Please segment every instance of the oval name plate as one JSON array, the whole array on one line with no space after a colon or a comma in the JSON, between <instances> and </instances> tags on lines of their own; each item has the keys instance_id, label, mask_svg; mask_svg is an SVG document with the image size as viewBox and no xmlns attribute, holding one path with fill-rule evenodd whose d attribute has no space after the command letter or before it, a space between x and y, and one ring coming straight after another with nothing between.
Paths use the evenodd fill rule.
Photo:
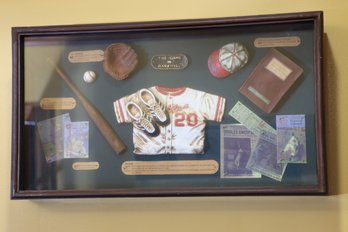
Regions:
<instances>
[{"instance_id":1,"label":"oval name plate","mask_svg":"<svg viewBox=\"0 0 348 232\"><path fill-rule=\"evenodd\" d=\"M259 48L278 47L295 47L301 44L301 38L297 36L291 36L287 37L274 37L260 38L256 38L254 42L254 46Z\"/></svg>"},{"instance_id":2,"label":"oval name plate","mask_svg":"<svg viewBox=\"0 0 348 232\"><path fill-rule=\"evenodd\" d=\"M75 108L76 106L76 100L73 98L44 98L40 100L40 105L41 109L48 110L70 110Z\"/></svg>"},{"instance_id":3,"label":"oval name plate","mask_svg":"<svg viewBox=\"0 0 348 232\"><path fill-rule=\"evenodd\" d=\"M99 166L99 162L74 162L72 166L73 169L76 170L95 170L99 169L100 165Z\"/></svg>"},{"instance_id":4,"label":"oval name plate","mask_svg":"<svg viewBox=\"0 0 348 232\"><path fill-rule=\"evenodd\" d=\"M156 55L152 57L151 62L152 67L157 70L178 70L186 68L188 65L188 59L186 55L182 54L167 54L163 55Z\"/></svg>"},{"instance_id":5,"label":"oval name plate","mask_svg":"<svg viewBox=\"0 0 348 232\"><path fill-rule=\"evenodd\" d=\"M72 63L76 63L95 62L100 62L104 60L104 51L100 50L87 50L83 51L74 51L70 52L68 56L68 60Z\"/></svg>"},{"instance_id":6,"label":"oval name plate","mask_svg":"<svg viewBox=\"0 0 348 232\"><path fill-rule=\"evenodd\" d=\"M167 161L125 161L122 165L122 172L126 175L176 175L197 174L215 174L219 169L219 164L214 160L181 160L177 161L169 160Z\"/></svg>"}]
</instances>

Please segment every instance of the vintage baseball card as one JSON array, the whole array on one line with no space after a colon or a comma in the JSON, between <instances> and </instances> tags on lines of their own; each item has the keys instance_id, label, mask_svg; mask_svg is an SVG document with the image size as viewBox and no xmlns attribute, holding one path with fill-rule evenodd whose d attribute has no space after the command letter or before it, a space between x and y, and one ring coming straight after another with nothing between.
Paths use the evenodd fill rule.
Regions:
<instances>
[{"instance_id":1,"label":"vintage baseball card","mask_svg":"<svg viewBox=\"0 0 348 232\"><path fill-rule=\"evenodd\" d=\"M221 130L221 159L220 178L261 178L261 173L253 171L247 168L246 166L257 141L257 136L244 126L241 124L223 124L220 126Z\"/></svg>"},{"instance_id":2,"label":"vintage baseball card","mask_svg":"<svg viewBox=\"0 0 348 232\"><path fill-rule=\"evenodd\" d=\"M265 133L265 134L259 138L254 150L253 151L246 167L252 170L260 172L261 174L278 181L281 181L287 164L277 163L277 150L276 133L272 134L273 133Z\"/></svg>"},{"instance_id":3,"label":"vintage baseball card","mask_svg":"<svg viewBox=\"0 0 348 232\"><path fill-rule=\"evenodd\" d=\"M305 115L276 115L277 139L277 162L282 163L307 163L306 148L306 142L305 119Z\"/></svg>"},{"instance_id":4,"label":"vintage baseball card","mask_svg":"<svg viewBox=\"0 0 348 232\"><path fill-rule=\"evenodd\" d=\"M41 142L47 163L51 163L55 161L63 159L66 156L65 151L66 153L64 138L64 129L65 125L71 123L69 114L64 114L45 120L41 121L37 123L38 130Z\"/></svg>"},{"instance_id":5,"label":"vintage baseball card","mask_svg":"<svg viewBox=\"0 0 348 232\"><path fill-rule=\"evenodd\" d=\"M84 121L80 122L72 122L65 125L64 134L65 150L66 148L65 157L63 158L88 158L89 154L89 122L87 121Z\"/></svg>"}]
</instances>

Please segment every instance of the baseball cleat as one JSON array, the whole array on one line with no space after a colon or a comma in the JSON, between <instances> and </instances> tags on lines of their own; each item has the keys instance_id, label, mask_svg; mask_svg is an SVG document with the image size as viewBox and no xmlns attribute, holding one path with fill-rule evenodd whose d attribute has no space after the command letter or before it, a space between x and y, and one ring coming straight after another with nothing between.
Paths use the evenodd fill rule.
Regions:
<instances>
[{"instance_id":1,"label":"baseball cleat","mask_svg":"<svg viewBox=\"0 0 348 232\"><path fill-rule=\"evenodd\" d=\"M129 102L126 106L127 113L132 119L133 125L137 128L144 131L144 132L150 136L155 137L159 135L160 131L158 127L154 122L153 120L148 114L144 113L140 106L133 102Z\"/></svg>"},{"instance_id":2,"label":"baseball cleat","mask_svg":"<svg viewBox=\"0 0 348 232\"><path fill-rule=\"evenodd\" d=\"M151 114L154 118L157 124L164 126L168 125L170 121L169 115L165 107L154 95L150 90L146 89L141 89L139 92L139 97L140 99L145 105L148 109Z\"/></svg>"}]
</instances>

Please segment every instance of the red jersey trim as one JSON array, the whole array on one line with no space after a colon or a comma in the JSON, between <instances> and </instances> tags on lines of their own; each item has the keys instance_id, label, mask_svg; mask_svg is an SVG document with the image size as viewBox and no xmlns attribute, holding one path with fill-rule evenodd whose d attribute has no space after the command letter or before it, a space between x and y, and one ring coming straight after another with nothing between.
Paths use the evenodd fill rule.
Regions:
<instances>
[{"instance_id":1,"label":"red jersey trim","mask_svg":"<svg viewBox=\"0 0 348 232\"><path fill-rule=\"evenodd\" d=\"M214 121L220 122L222 119L225 103L225 98L219 96L218 99L218 101L215 115L215 119Z\"/></svg>"},{"instance_id":2,"label":"red jersey trim","mask_svg":"<svg viewBox=\"0 0 348 232\"><path fill-rule=\"evenodd\" d=\"M119 123L121 123L125 122L125 120L122 108L120 101L121 100L117 100L116 103L116 110L118 114L119 115L117 115L119 119Z\"/></svg>"},{"instance_id":3,"label":"red jersey trim","mask_svg":"<svg viewBox=\"0 0 348 232\"><path fill-rule=\"evenodd\" d=\"M120 123L120 118L117 105L117 101L115 101L114 104L114 110L117 122Z\"/></svg>"},{"instance_id":4,"label":"red jersey trim","mask_svg":"<svg viewBox=\"0 0 348 232\"><path fill-rule=\"evenodd\" d=\"M180 95L185 92L186 88L186 87L170 88L168 88L160 86L155 86L156 90L165 95L177 96Z\"/></svg>"},{"instance_id":5,"label":"red jersey trim","mask_svg":"<svg viewBox=\"0 0 348 232\"><path fill-rule=\"evenodd\" d=\"M221 98L222 97L218 96L218 100L216 109L214 121L217 121L218 119L219 112L220 110Z\"/></svg>"}]
</instances>

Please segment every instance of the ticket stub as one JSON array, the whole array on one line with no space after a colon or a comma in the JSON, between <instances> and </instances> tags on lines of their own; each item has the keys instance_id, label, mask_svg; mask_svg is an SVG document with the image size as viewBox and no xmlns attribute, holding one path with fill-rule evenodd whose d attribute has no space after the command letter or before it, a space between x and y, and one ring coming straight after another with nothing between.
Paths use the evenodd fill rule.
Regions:
<instances>
[{"instance_id":1,"label":"ticket stub","mask_svg":"<svg viewBox=\"0 0 348 232\"><path fill-rule=\"evenodd\" d=\"M269 137L269 134L274 134L271 139L276 139L276 130L258 116L254 113L248 108L239 101L238 101L232 109L230 110L229 115L231 116L241 123L247 128L251 131L257 136L262 136ZM276 140L273 142L276 143Z\"/></svg>"}]
</instances>

